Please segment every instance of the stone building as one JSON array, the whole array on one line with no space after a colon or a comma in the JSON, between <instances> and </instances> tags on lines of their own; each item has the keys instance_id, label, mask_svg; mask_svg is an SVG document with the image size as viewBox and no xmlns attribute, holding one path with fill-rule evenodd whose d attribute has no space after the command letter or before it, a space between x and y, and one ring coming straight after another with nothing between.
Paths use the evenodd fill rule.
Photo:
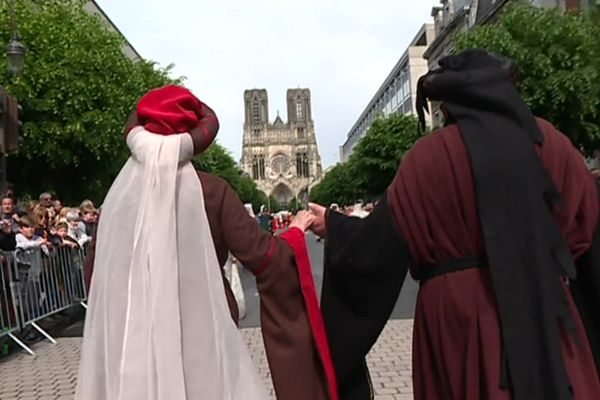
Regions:
<instances>
[{"instance_id":1,"label":"stone building","mask_svg":"<svg viewBox=\"0 0 600 400\"><path fill-rule=\"evenodd\" d=\"M418 78L428 72L428 63L422 56L435 37L434 25L430 23L422 25L417 33L373 97L369 102L348 133L346 140L340 148L340 162L346 162L361 139L365 136L373 121L378 117L395 113L416 115L416 90ZM427 123L431 125L433 121L428 117Z\"/></svg>"},{"instance_id":2,"label":"stone building","mask_svg":"<svg viewBox=\"0 0 600 400\"><path fill-rule=\"evenodd\" d=\"M440 5L432 8L431 15L434 21L435 39L422 56L428 61L429 70L438 67L438 60L454 51L454 38L457 33L465 32L479 25L495 23L499 15L507 4L513 0L440 0ZM587 9L597 4L599 0L528 0L532 5L538 7L558 7L566 12L581 9ZM432 127L437 128L443 125L443 116L439 109L439 104L435 101L432 106Z\"/></svg>"},{"instance_id":3,"label":"stone building","mask_svg":"<svg viewBox=\"0 0 600 400\"><path fill-rule=\"evenodd\" d=\"M143 59L137 51L115 24L104 11L95 0L91 0L86 2L84 6L84 10L91 14L99 17L101 21L105 23L109 30L114 31L122 37L123 41L122 50L125 55L134 61L138 61Z\"/></svg>"},{"instance_id":4,"label":"stone building","mask_svg":"<svg viewBox=\"0 0 600 400\"><path fill-rule=\"evenodd\" d=\"M257 184L259 189L267 195L272 196L282 205L287 205L293 200L306 201L309 186L321 177L322 171L321 161L318 151L311 109L310 89L287 89L287 122L284 122L278 114L273 122L270 122L268 112L268 97L266 89L254 89L244 91L244 102L245 116L242 152L240 166Z\"/></svg>"}]
</instances>

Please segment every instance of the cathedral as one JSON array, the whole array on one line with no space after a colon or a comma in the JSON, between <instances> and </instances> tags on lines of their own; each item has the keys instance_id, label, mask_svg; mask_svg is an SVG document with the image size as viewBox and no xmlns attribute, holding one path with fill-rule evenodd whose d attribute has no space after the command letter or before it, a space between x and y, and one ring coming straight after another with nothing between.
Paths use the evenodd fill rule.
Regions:
<instances>
[{"instance_id":1,"label":"cathedral","mask_svg":"<svg viewBox=\"0 0 600 400\"><path fill-rule=\"evenodd\" d=\"M254 89L244 91L245 122L244 126L241 167L257 184L258 188L267 195L273 196L284 208L293 200L307 201L309 187L321 177L322 168L317 146L314 125L312 118L310 93L310 89L287 89L287 122L284 122L278 114L273 123L270 122L268 112L268 97L266 89Z\"/></svg>"}]
</instances>

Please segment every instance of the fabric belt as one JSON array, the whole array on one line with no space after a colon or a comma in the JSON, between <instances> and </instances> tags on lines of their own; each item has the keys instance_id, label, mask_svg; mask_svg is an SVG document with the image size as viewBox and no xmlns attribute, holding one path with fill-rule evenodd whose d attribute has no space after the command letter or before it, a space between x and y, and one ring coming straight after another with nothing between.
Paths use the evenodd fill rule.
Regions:
<instances>
[{"instance_id":1,"label":"fabric belt","mask_svg":"<svg viewBox=\"0 0 600 400\"><path fill-rule=\"evenodd\" d=\"M438 276L450 273L469 269L487 267L489 264L486 256L475 256L473 257L469 257L451 260L446 262L430 266L431 267L425 267L423 271L418 278L421 285L430 280Z\"/></svg>"}]
</instances>

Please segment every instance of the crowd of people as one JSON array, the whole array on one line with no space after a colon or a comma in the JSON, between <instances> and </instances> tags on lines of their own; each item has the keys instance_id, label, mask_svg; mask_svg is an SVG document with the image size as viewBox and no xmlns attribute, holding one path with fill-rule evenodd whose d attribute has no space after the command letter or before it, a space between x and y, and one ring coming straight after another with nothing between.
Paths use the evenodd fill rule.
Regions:
<instances>
[{"instance_id":1,"label":"crowd of people","mask_svg":"<svg viewBox=\"0 0 600 400\"><path fill-rule=\"evenodd\" d=\"M274 234L289 227L294 218L294 213L290 211L285 210L277 212L272 212L263 205L258 215L254 214L251 204L246 204L245 206L251 216L257 220L257 221L264 230ZM344 215L362 218L366 218L373 210L377 202L370 202L366 203L359 199L355 204L351 205L341 206L336 203L330 204L330 209ZM320 241L319 237L316 241Z\"/></svg>"},{"instance_id":2,"label":"crowd of people","mask_svg":"<svg viewBox=\"0 0 600 400\"><path fill-rule=\"evenodd\" d=\"M35 274L30 271L40 271L43 265L53 265L48 260L74 260L70 256L86 249L91 242L97 223L98 211L91 200L84 200L80 205L73 207L65 207L60 200L48 192L41 193L37 201L19 202L12 188L8 187L3 193L0 203L0 235L1 265L4 285L0 285L0 315L5 325L15 325L15 318L12 308L10 290L10 281L16 279L21 282L21 294L30 307L25 313L26 318L41 316L44 305L40 296L45 297L43 290L36 286L32 278ZM34 329L24 329L20 336L27 344L39 340L40 336ZM16 261L16 268L9 273L11 267L8 262L10 252ZM58 289L53 288L54 291L66 290L65 282L57 283ZM71 281L77 279L71 276Z\"/></svg>"},{"instance_id":3,"label":"crowd of people","mask_svg":"<svg viewBox=\"0 0 600 400\"><path fill-rule=\"evenodd\" d=\"M0 251L12 251L16 249L25 249L39 248L47 253L57 247L66 246L73 248L84 248L91 240L97 224L98 211L91 200L84 200L79 206L71 207L65 207L59 199L47 192L41 193L38 201L30 201L24 204L17 201L13 190L9 188L1 197L0 226Z\"/></svg>"}]
</instances>

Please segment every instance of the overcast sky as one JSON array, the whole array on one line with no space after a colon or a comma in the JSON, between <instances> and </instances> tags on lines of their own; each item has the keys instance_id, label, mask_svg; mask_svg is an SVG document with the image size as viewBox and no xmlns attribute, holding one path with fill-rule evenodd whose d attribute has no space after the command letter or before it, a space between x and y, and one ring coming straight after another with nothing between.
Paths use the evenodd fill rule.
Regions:
<instances>
[{"instance_id":1,"label":"overcast sky","mask_svg":"<svg viewBox=\"0 0 600 400\"><path fill-rule=\"evenodd\" d=\"M173 76L186 76L185 85L216 111L221 123L218 141L232 152L237 161L240 157L243 128L243 93L245 89L266 88L269 96L269 117L272 122L278 110L286 121L286 88L308 87L311 91L316 135L324 168L338 161L339 147L344 141L349 130L424 22L431 22L430 11L439 1L421 0L211 0L97 0L100 6L144 58L158 62L162 66L174 63Z\"/></svg>"}]
</instances>

